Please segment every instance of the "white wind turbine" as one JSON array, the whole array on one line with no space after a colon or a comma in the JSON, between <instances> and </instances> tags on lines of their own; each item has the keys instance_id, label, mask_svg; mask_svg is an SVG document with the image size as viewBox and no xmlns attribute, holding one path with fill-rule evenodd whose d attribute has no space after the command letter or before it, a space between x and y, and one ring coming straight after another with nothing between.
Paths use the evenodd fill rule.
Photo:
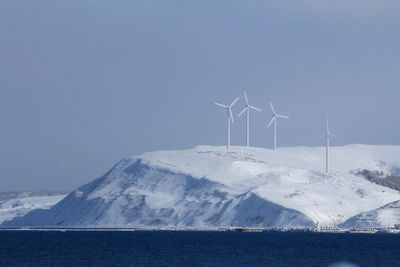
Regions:
<instances>
[{"instance_id":1,"label":"white wind turbine","mask_svg":"<svg viewBox=\"0 0 400 267\"><path fill-rule=\"evenodd\" d=\"M271 101L269 101L270 106L273 113L273 117L269 123L268 122L267 128L271 126L272 123L274 123L273 136L273 149L275 152L276 148L276 124L277 118L281 118L288 119L290 118L288 116L280 115L276 113Z\"/></svg>"},{"instance_id":2,"label":"white wind turbine","mask_svg":"<svg viewBox=\"0 0 400 267\"><path fill-rule=\"evenodd\" d=\"M329 155L330 141L330 137L332 136L334 137L333 133L329 130L329 125L328 118L327 116L326 125L326 157L326 173L330 172L329 171Z\"/></svg>"},{"instance_id":3,"label":"white wind turbine","mask_svg":"<svg viewBox=\"0 0 400 267\"><path fill-rule=\"evenodd\" d=\"M230 124L231 122L234 123L234 121L231 108L232 108L233 105L238 101L240 97L238 97L231 103L232 104L228 106L215 102L213 103L216 105L226 109L227 111L227 149L231 148L230 147Z\"/></svg>"},{"instance_id":4,"label":"white wind turbine","mask_svg":"<svg viewBox=\"0 0 400 267\"><path fill-rule=\"evenodd\" d=\"M244 93L246 104L245 108L239 113L238 117L240 117L243 113L247 111L246 126L246 146L249 147L249 125L250 109L253 109L260 112L262 112L264 111L255 107L251 106L250 105L248 101L246 90L245 88L243 91Z\"/></svg>"}]
</instances>

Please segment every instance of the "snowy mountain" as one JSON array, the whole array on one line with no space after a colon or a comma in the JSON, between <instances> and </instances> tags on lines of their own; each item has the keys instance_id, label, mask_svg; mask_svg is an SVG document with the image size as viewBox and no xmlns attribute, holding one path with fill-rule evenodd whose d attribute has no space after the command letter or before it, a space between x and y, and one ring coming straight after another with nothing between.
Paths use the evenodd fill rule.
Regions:
<instances>
[{"instance_id":1,"label":"snowy mountain","mask_svg":"<svg viewBox=\"0 0 400 267\"><path fill-rule=\"evenodd\" d=\"M331 148L331 160L332 172L328 174L324 173L325 149L320 147L305 147L281 148L277 151L259 148L233 147L229 150L223 147L199 146L189 150L152 152L126 158L122 160L103 176L77 189L49 210L37 210L3 224L18 226L110 226L121 227L128 226L157 227L166 226L189 227L221 227L238 226L261 227L296 227L313 226L317 221L322 225L336 225L344 222L349 218L363 212L378 208L386 204L400 199L399 191L372 182L359 174L365 170L392 177L397 176L400 165L400 146L388 146L350 145Z\"/></svg>"},{"instance_id":2,"label":"snowy mountain","mask_svg":"<svg viewBox=\"0 0 400 267\"><path fill-rule=\"evenodd\" d=\"M42 192L0 192L0 224L5 221L11 220L15 217L20 217L33 210L40 209L48 209L50 208L66 196L66 193L61 192L40 191Z\"/></svg>"},{"instance_id":3,"label":"snowy mountain","mask_svg":"<svg viewBox=\"0 0 400 267\"><path fill-rule=\"evenodd\" d=\"M348 229L368 227L369 228L388 228L392 227L397 224L400 224L400 200L385 205L379 208L368 212L364 212L358 215L352 217L342 224L341 223L341 227Z\"/></svg>"}]
</instances>

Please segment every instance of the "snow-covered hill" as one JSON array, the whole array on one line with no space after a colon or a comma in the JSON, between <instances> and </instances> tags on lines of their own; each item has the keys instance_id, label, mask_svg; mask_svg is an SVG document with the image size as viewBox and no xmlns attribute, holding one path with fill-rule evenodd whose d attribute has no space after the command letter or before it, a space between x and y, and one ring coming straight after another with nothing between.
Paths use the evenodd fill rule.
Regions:
<instances>
[{"instance_id":1,"label":"snow-covered hill","mask_svg":"<svg viewBox=\"0 0 400 267\"><path fill-rule=\"evenodd\" d=\"M50 192L0 192L0 224L5 221L9 221L16 217L20 217L33 210L40 209L48 209L53 206L67 195L59 192L54 193Z\"/></svg>"},{"instance_id":2,"label":"snow-covered hill","mask_svg":"<svg viewBox=\"0 0 400 267\"><path fill-rule=\"evenodd\" d=\"M342 224L341 223L341 227L348 229L368 227L369 228L388 228L392 227L397 224L400 224L400 200L384 205L384 206L374 210L362 213L352 217Z\"/></svg>"},{"instance_id":3,"label":"snow-covered hill","mask_svg":"<svg viewBox=\"0 0 400 267\"><path fill-rule=\"evenodd\" d=\"M331 148L331 158L332 173L324 174L324 147L305 147L281 148L277 151L259 148L233 147L229 150L224 147L201 146L186 150L153 152L127 158L121 161L102 177L77 189L51 209L34 211L21 218L17 218L5 224L22 226L43 225L82 226L136 226L225 227L231 226L290 227L313 226L317 221L322 225L336 225L359 213L371 210L400 199L399 191L373 183L356 174L363 170L375 171L392 177L398 174L400 163L400 146L388 146L351 145Z\"/></svg>"}]
</instances>

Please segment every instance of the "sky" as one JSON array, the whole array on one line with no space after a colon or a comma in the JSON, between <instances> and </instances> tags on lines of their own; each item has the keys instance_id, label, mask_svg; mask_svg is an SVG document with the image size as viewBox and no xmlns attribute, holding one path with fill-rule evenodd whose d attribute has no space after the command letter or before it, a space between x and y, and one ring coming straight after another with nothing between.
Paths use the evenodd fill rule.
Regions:
<instances>
[{"instance_id":1,"label":"sky","mask_svg":"<svg viewBox=\"0 0 400 267\"><path fill-rule=\"evenodd\" d=\"M232 128L232 145L245 145L245 117L236 117L244 106L242 90L246 88L251 105L264 109L263 113L250 113L250 142L252 146L272 148L272 129L265 128L271 117L271 111L267 104L271 99L278 113L289 115L292 119L277 121L278 146L324 146L325 117L329 116L331 130L337 137L331 144L342 145L355 143L400 145L399 105L400 93L400 30L399 1L343 0L212 1L171 0L167 1L138 0L132 1L2 0L0 7L0 191L33 190L71 190L102 175L123 157L150 151L191 148L197 145L226 145L226 112L213 104L213 100L228 105L237 95L242 97L233 109L236 121Z\"/></svg>"}]
</instances>

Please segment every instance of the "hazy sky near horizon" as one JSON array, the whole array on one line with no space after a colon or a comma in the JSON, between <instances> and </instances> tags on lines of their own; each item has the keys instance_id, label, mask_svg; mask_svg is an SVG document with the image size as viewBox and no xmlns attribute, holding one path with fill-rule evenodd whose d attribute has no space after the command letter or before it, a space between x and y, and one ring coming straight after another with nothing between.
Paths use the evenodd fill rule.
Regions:
<instances>
[{"instance_id":1,"label":"hazy sky near horizon","mask_svg":"<svg viewBox=\"0 0 400 267\"><path fill-rule=\"evenodd\" d=\"M226 115L224 110L213 105L213 101L228 104L246 88L251 105L267 110L263 113L251 112L251 145L270 148L272 144L272 130L265 127L272 115L266 101L272 100L278 112L291 116L291 120L278 121L278 146L322 146L325 118L329 114L331 129L338 137L332 145L356 143L399 145L400 54L400 1L343 0L267 1L150 1L28 1L5 0L0 3L0 191L53 189L71 190L103 174L123 157L148 151L189 148L199 144L226 145ZM245 117L238 119L232 129L232 145L245 145ZM233 111L237 115L244 106L243 95Z\"/></svg>"}]
</instances>

